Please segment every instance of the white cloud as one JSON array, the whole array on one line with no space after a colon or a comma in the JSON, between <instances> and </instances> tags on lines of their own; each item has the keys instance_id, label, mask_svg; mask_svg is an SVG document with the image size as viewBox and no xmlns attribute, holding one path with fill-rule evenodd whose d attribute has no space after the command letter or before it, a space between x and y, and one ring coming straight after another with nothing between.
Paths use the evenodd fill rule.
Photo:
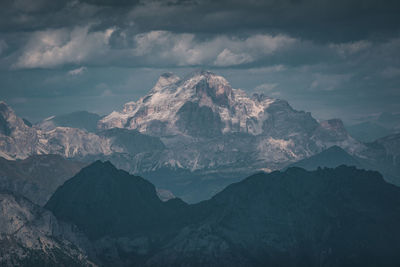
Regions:
<instances>
[{"instance_id":1,"label":"white cloud","mask_svg":"<svg viewBox=\"0 0 400 267\"><path fill-rule=\"evenodd\" d=\"M74 76L81 75L85 72L86 72L87 68L83 66L82 67L68 71L68 75Z\"/></svg>"},{"instance_id":2,"label":"white cloud","mask_svg":"<svg viewBox=\"0 0 400 267\"><path fill-rule=\"evenodd\" d=\"M83 27L76 27L72 29L59 29L34 32L14 66L16 68L50 68L69 63L75 63L73 64L84 62L96 56L99 56L107 53L109 49L109 39L116 28L109 28L104 31L90 32L90 26Z\"/></svg>"},{"instance_id":3,"label":"white cloud","mask_svg":"<svg viewBox=\"0 0 400 267\"><path fill-rule=\"evenodd\" d=\"M280 65L276 65L265 67L252 68L248 69L248 72L254 74L259 74L270 73L279 72L287 70L286 66L279 64Z\"/></svg>"},{"instance_id":4,"label":"white cloud","mask_svg":"<svg viewBox=\"0 0 400 267\"><path fill-rule=\"evenodd\" d=\"M90 25L82 27L54 29L32 33L26 45L22 50L13 68L53 68L68 64L87 64L102 60L109 60L116 63L129 60L133 65L162 66L194 66L201 65L227 67L250 63L262 60L271 55L293 46L298 40L286 35L277 35L259 34L251 35L245 38L239 38L235 36L219 35L205 39L190 33L175 33L167 31L152 31L129 36L129 31L118 32L120 39L125 43L123 48L111 49L110 42L111 35L115 32L116 28L111 28L101 31L90 31Z\"/></svg>"},{"instance_id":5,"label":"white cloud","mask_svg":"<svg viewBox=\"0 0 400 267\"><path fill-rule=\"evenodd\" d=\"M177 34L166 31L153 31L136 35L134 39L136 45L133 51L133 55L137 57L141 57L148 63L167 62L181 66L199 65L203 64L219 66L232 66L256 61L294 44L297 40L285 35L278 35L274 36L265 34L258 34L243 39L221 35L210 39L200 40L193 34Z\"/></svg>"},{"instance_id":6,"label":"white cloud","mask_svg":"<svg viewBox=\"0 0 400 267\"><path fill-rule=\"evenodd\" d=\"M240 64L252 62L254 59L249 55L244 53L238 54L232 53L229 49L225 48L217 57L214 63L217 66L227 66L240 65Z\"/></svg>"},{"instance_id":7,"label":"white cloud","mask_svg":"<svg viewBox=\"0 0 400 267\"><path fill-rule=\"evenodd\" d=\"M340 88L342 85L350 80L352 76L351 74L326 74L316 73L311 76L313 76L313 80L310 85L310 87L309 87L311 91L319 90L324 91L331 91Z\"/></svg>"},{"instance_id":8,"label":"white cloud","mask_svg":"<svg viewBox=\"0 0 400 267\"><path fill-rule=\"evenodd\" d=\"M341 56L343 56L355 54L367 49L371 47L371 42L364 40L359 41L346 43L335 44L331 44L330 47L337 51L337 53Z\"/></svg>"}]
</instances>

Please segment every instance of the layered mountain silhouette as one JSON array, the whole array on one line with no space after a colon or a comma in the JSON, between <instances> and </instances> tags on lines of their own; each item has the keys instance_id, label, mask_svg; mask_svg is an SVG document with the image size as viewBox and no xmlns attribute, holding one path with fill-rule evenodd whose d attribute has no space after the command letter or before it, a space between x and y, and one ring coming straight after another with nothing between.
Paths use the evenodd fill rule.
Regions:
<instances>
[{"instance_id":1,"label":"layered mountain silhouette","mask_svg":"<svg viewBox=\"0 0 400 267\"><path fill-rule=\"evenodd\" d=\"M116 262L125 265L156 266L362 266L399 266L400 230L398 226L400 219L400 188L385 182L379 173L343 166L332 169L327 168L310 171L294 167L283 172L259 173L229 186L209 200L190 206L178 199L162 202L157 197L154 186L142 178L118 170L108 162L97 161L84 169L58 189L46 205L59 219L75 224L90 237L102 263L110 266Z\"/></svg>"},{"instance_id":2,"label":"layered mountain silhouette","mask_svg":"<svg viewBox=\"0 0 400 267\"><path fill-rule=\"evenodd\" d=\"M164 202L160 200L153 184L142 178L117 169L109 162L96 161L89 166L84 168L75 176L64 183L49 200L45 207L51 210L60 219L74 223L84 231L90 238L95 239L107 235L114 237L136 237L144 235L163 234L180 222L181 218L173 216L187 205L179 199L174 199Z\"/></svg>"},{"instance_id":3,"label":"layered mountain silhouette","mask_svg":"<svg viewBox=\"0 0 400 267\"><path fill-rule=\"evenodd\" d=\"M391 134L391 130L384 127L377 123L367 121L369 122L365 122L347 126L346 128L351 136L352 136L358 140L364 142L371 142L379 138L381 138Z\"/></svg>"},{"instance_id":4,"label":"layered mountain silhouette","mask_svg":"<svg viewBox=\"0 0 400 267\"><path fill-rule=\"evenodd\" d=\"M398 150L391 149L391 143L400 141L400 135L394 135L368 143L358 141L349 135L340 119L318 121L308 112L294 110L287 101L258 94L249 95L242 90L233 88L225 78L208 71L197 71L182 78L170 73L163 74L152 89L144 96L136 101L126 103L121 111L115 111L99 120L97 115L81 112L54 117L32 126L26 123L4 102L0 102L0 156L10 160L27 158L32 155L55 154L68 158L89 163L98 160L108 160L118 167L134 174L146 177L159 188L167 189L177 196L191 203L208 199L228 185L256 172L263 171L268 172L281 169L291 164L313 156L333 146L339 146L352 157L361 160L362 165L366 168L380 171L386 180L400 185L400 171L398 167ZM394 117L384 115L381 121L388 124ZM95 123L98 129L93 130Z\"/></svg>"},{"instance_id":5,"label":"layered mountain silhouette","mask_svg":"<svg viewBox=\"0 0 400 267\"><path fill-rule=\"evenodd\" d=\"M315 170L320 167L324 167L333 168L340 166L340 165L355 166L359 168L363 168L362 164L359 159L357 159L338 146L333 146L317 154L305 159L299 161L288 166L291 167L299 167L303 168L307 170Z\"/></svg>"},{"instance_id":6,"label":"layered mountain silhouette","mask_svg":"<svg viewBox=\"0 0 400 267\"><path fill-rule=\"evenodd\" d=\"M374 118L370 118L370 119L363 122L350 125L346 127L351 136L355 137L358 140L365 142L372 142L377 139L382 138L389 135L400 133L400 113L395 113L383 112L378 116Z\"/></svg>"},{"instance_id":7,"label":"layered mountain silhouette","mask_svg":"<svg viewBox=\"0 0 400 267\"><path fill-rule=\"evenodd\" d=\"M10 191L24 196L34 203L43 206L58 187L81 170L86 164L81 162L64 159L64 158L58 155L35 155L23 160L7 160L0 157L0 190Z\"/></svg>"}]
</instances>

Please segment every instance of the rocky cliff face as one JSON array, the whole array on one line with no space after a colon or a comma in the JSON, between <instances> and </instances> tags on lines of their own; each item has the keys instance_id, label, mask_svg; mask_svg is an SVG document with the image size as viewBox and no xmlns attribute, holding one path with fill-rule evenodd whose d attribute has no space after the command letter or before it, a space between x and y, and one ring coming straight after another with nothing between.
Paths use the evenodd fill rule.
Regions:
<instances>
[{"instance_id":1,"label":"rocky cliff face","mask_svg":"<svg viewBox=\"0 0 400 267\"><path fill-rule=\"evenodd\" d=\"M130 154L129 162L120 165L129 165L129 170L135 172L150 171L161 167L180 168L191 170L207 170L221 168L240 169L247 168L252 171L260 169L276 169L286 164L317 153L330 146L337 145L352 153L357 153L364 146L350 137L345 130L340 120L332 120L319 123L309 113L295 110L285 101L256 94L250 97L241 89L233 89L225 78L206 71L199 71L182 79L170 73L162 75L155 86L148 94L137 101L126 103L122 111L112 113L99 121L98 126L101 131L96 134L75 128L63 127L40 128L26 126L6 104L2 103L1 149L3 157L14 158L24 158L32 154L59 154L69 158L91 158L109 156L116 153ZM132 144L139 144L143 134L153 136L147 140L158 147L146 149L146 154L137 155L144 151L132 151ZM242 162L242 158L251 159L252 166L247 166L248 162ZM136 130L139 134L128 134L127 130Z\"/></svg>"},{"instance_id":2,"label":"rocky cliff face","mask_svg":"<svg viewBox=\"0 0 400 267\"><path fill-rule=\"evenodd\" d=\"M84 236L73 232L73 227L59 222L49 211L45 210L23 198L10 193L1 192L0 197L0 266L90 266L94 265L87 259L86 253L71 242L79 243L86 239Z\"/></svg>"},{"instance_id":3,"label":"rocky cliff face","mask_svg":"<svg viewBox=\"0 0 400 267\"><path fill-rule=\"evenodd\" d=\"M0 156L9 159L24 159L31 155L54 154L62 155L69 158L100 154L106 155L111 153L110 144L108 140L81 129L65 127L57 127L49 131L45 131L35 127L31 127L25 124L6 103L0 101L0 122L1 126L0 139Z\"/></svg>"},{"instance_id":4,"label":"rocky cliff face","mask_svg":"<svg viewBox=\"0 0 400 267\"><path fill-rule=\"evenodd\" d=\"M263 133L264 122L270 116L266 109L277 100L261 95L247 96L245 92L239 89L233 89L225 78L206 71L199 71L183 79L171 74L165 74L160 77L156 85L148 94L137 101L126 103L122 112L114 112L99 121L99 128L125 128L136 129L144 133L161 136L181 134L193 136L208 137L220 134L238 133L248 133L252 135L257 135Z\"/></svg>"},{"instance_id":5,"label":"rocky cliff face","mask_svg":"<svg viewBox=\"0 0 400 267\"><path fill-rule=\"evenodd\" d=\"M4 157L8 159L21 158L25 158L32 154L41 154L46 152L44 146L40 140L40 136L36 130L26 125L22 119L16 116L13 110L4 102L0 102L0 156Z\"/></svg>"},{"instance_id":6,"label":"rocky cliff face","mask_svg":"<svg viewBox=\"0 0 400 267\"><path fill-rule=\"evenodd\" d=\"M134 129L142 133L160 137L167 149L160 157L156 165L160 167L169 166L173 168L182 168L192 170L207 170L221 168L239 169L248 168L248 164L252 165L252 170L263 169L276 169L289 162L293 162L319 152L333 145L338 145L352 153L356 153L364 146L349 136L340 120L331 120L320 123L313 118L310 113L294 110L286 101L255 94L250 97L243 91L239 89L233 89L225 78L206 71L199 71L182 79L170 73L162 75L156 85L148 94L137 101L127 103L121 112L114 112L99 121L99 128L105 129L114 128ZM139 171L150 171L150 169L139 168ZM242 159L250 159L244 163Z\"/></svg>"},{"instance_id":7,"label":"rocky cliff face","mask_svg":"<svg viewBox=\"0 0 400 267\"><path fill-rule=\"evenodd\" d=\"M365 151L365 146L348 135L341 121L337 119L321 122L314 119L310 113L293 109L286 101L257 94L249 96L242 90L232 88L226 79L210 72L200 71L182 78L170 73L163 74L147 95L134 102L125 103L122 111L115 111L98 122L98 132L92 133L81 129L66 127L30 127L24 124L7 105L3 104L6 110L0 138L0 150L3 156L10 159L23 158L33 154L58 154L68 158L90 161L99 159L111 161L118 167L133 173L154 177L154 173L167 169L171 176L161 176L171 183L158 183L160 179L151 180L159 187L182 193L177 196L197 195L205 199L236 179L249 175L257 171L269 171L283 168L289 164L323 151L335 144L355 156ZM181 191L185 184L193 184L192 189L198 188L199 192ZM178 181L174 178L182 171L187 172L186 181ZM222 175L233 179L221 179L222 183L209 183L210 179L218 179ZM207 183L207 193L199 191L204 190L203 183ZM200 183L195 186L194 179ZM197 197L189 201L198 201Z\"/></svg>"}]
</instances>

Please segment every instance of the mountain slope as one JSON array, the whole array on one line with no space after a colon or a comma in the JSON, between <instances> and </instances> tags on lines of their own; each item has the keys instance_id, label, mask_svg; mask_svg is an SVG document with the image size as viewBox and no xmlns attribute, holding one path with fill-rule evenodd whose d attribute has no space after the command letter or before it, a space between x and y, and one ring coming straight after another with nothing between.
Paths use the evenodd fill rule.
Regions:
<instances>
[{"instance_id":1,"label":"mountain slope","mask_svg":"<svg viewBox=\"0 0 400 267\"><path fill-rule=\"evenodd\" d=\"M116 263L123 265L158 266L356 266L397 266L400 262L398 252L400 248L400 188L385 182L380 174L376 172L359 170L353 167L340 166L334 169L319 169L311 172L298 168L290 168L284 172L259 173L229 186L209 200L189 206L177 198L163 203L157 198L154 186L143 179L117 170L109 163L97 162L87 167L57 190L46 206L51 209L58 218L68 220L76 224L89 235L103 263L110 266Z\"/></svg>"},{"instance_id":2,"label":"mountain slope","mask_svg":"<svg viewBox=\"0 0 400 267\"><path fill-rule=\"evenodd\" d=\"M390 130L374 122L364 122L362 123L356 124L348 126L346 128L351 136L352 136L358 140L364 142L371 142L379 138L381 138L390 134L392 134Z\"/></svg>"},{"instance_id":3,"label":"mountain slope","mask_svg":"<svg viewBox=\"0 0 400 267\"><path fill-rule=\"evenodd\" d=\"M2 192L0 194L0 263L1 266L92 266L84 252L65 238L65 227L71 229L71 226L67 226L59 223L51 213L23 198L10 193ZM69 230L68 239L76 241L84 238Z\"/></svg>"},{"instance_id":4,"label":"mountain slope","mask_svg":"<svg viewBox=\"0 0 400 267\"><path fill-rule=\"evenodd\" d=\"M1 153L0 156L8 159L21 158L25 158L32 154L41 154L45 152L45 148L40 141L40 137L36 130L26 125L22 119L16 116L13 110L4 102L0 101L0 149Z\"/></svg>"},{"instance_id":5,"label":"mountain slope","mask_svg":"<svg viewBox=\"0 0 400 267\"><path fill-rule=\"evenodd\" d=\"M159 138L143 134L135 130L122 129L116 128L112 128L114 129L104 130L99 132L98 134L107 138L111 140L111 149L116 152L122 152L134 155L145 152L160 151L164 150L165 146Z\"/></svg>"},{"instance_id":6,"label":"mountain slope","mask_svg":"<svg viewBox=\"0 0 400 267\"><path fill-rule=\"evenodd\" d=\"M127 102L121 112L115 111L100 120L98 126L102 129L119 128L134 129L142 133L160 137L167 149L159 157L158 168L168 165L172 168L177 167L193 171L226 168L236 171L243 169L250 171L265 169L279 169L290 162L294 162L319 152L333 145L337 145L352 153L356 153L364 146L348 135L341 121L337 119L319 123L309 113L293 109L286 101L256 94L249 96L242 90L232 88L226 79L208 71L199 71L191 74L181 79L175 75L168 73L161 76L156 84L147 95L134 102ZM242 162L242 157L252 159L248 162ZM148 169L141 169L140 172L151 171Z\"/></svg>"},{"instance_id":7,"label":"mountain slope","mask_svg":"<svg viewBox=\"0 0 400 267\"><path fill-rule=\"evenodd\" d=\"M377 170L381 172L386 180L396 185L400 186L400 134L394 134L379 139L373 142L365 144L366 148L361 152L361 159L364 165L371 169Z\"/></svg>"},{"instance_id":8,"label":"mountain slope","mask_svg":"<svg viewBox=\"0 0 400 267\"><path fill-rule=\"evenodd\" d=\"M61 155L67 158L84 159L91 160L94 156L99 158L116 153L126 153L133 156L137 154L154 150L158 151L164 149L164 145L158 138L147 136L136 131L123 129L111 129L95 134L82 129L67 127L44 127L41 129L36 126L30 127L23 122L7 104L0 102L0 157L8 159L24 159L32 155L54 154Z\"/></svg>"},{"instance_id":9,"label":"mountain slope","mask_svg":"<svg viewBox=\"0 0 400 267\"><path fill-rule=\"evenodd\" d=\"M299 161L290 165L289 167L298 167L303 168L307 170L315 170L319 167L324 167L333 168L337 167L341 165L354 166L361 168L362 164L354 157L349 154L338 146L333 146L317 154L305 159Z\"/></svg>"},{"instance_id":10,"label":"mountain slope","mask_svg":"<svg viewBox=\"0 0 400 267\"><path fill-rule=\"evenodd\" d=\"M363 142L371 142L389 135L394 135L392 134L400 133L400 113L394 113L383 112L379 116L370 118L369 120L356 124L350 125L346 127L351 135L357 139Z\"/></svg>"},{"instance_id":11,"label":"mountain slope","mask_svg":"<svg viewBox=\"0 0 400 267\"><path fill-rule=\"evenodd\" d=\"M229 186L210 200L193 206L194 213L199 215L198 222L185 228L158 253L150 258L147 263L152 266L169 266L182 265L199 266L204 265L217 266L397 266L400 262L400 257L397 252L400 247L398 223L400 219L400 189L384 182L378 173L342 166L335 169L322 169L312 172L297 168L291 168L284 172L274 172L270 174L258 174L250 177L241 182Z\"/></svg>"},{"instance_id":12,"label":"mountain slope","mask_svg":"<svg viewBox=\"0 0 400 267\"><path fill-rule=\"evenodd\" d=\"M75 128L58 127L48 131L26 126L25 135L29 130L38 137L31 150L14 153L10 148L15 138L5 143L0 155L13 159L26 157L32 154L58 154L83 161L108 160L118 167L135 174L148 174L157 187L169 190L174 194L192 202L206 199L225 186L257 171L271 171L283 168L289 164L311 156L336 144L352 155L358 155L366 146L349 136L340 120L336 119L320 122L313 118L310 113L293 109L286 101L257 94L249 96L242 90L232 88L226 79L208 71L199 71L182 78L169 73L161 76L156 84L147 95L134 102L127 102L121 112L113 112L98 122L99 131L95 134ZM178 179L174 176L185 173L186 178ZM158 176L162 170L167 170L167 175Z\"/></svg>"},{"instance_id":13,"label":"mountain slope","mask_svg":"<svg viewBox=\"0 0 400 267\"><path fill-rule=\"evenodd\" d=\"M169 230L175 222L168 221L175 211L172 211L170 205L179 200L171 200L166 202L162 202L157 195L155 187L149 182L140 177L131 175L124 171L116 169L111 163L96 161L96 162L84 168L75 176L58 188L45 207L49 209L59 218L66 221L72 222L82 229L91 239L96 239L106 235L114 237L136 237L142 235L151 235L156 233L163 233Z\"/></svg>"},{"instance_id":14,"label":"mountain slope","mask_svg":"<svg viewBox=\"0 0 400 267\"><path fill-rule=\"evenodd\" d=\"M57 127L48 131L43 131L35 127L31 127L25 124L6 103L0 101L0 156L9 159L24 159L31 155L54 154L62 155L69 158L74 157L83 157L87 155L106 155L111 154L110 144L109 140L76 128L62 127Z\"/></svg>"},{"instance_id":15,"label":"mountain slope","mask_svg":"<svg viewBox=\"0 0 400 267\"><path fill-rule=\"evenodd\" d=\"M85 164L80 162L68 160L56 155L35 155L23 160L19 160L13 161L0 158L0 189L15 192L27 198L36 204L41 206L45 204L58 187L64 183L68 179L75 175Z\"/></svg>"}]
</instances>

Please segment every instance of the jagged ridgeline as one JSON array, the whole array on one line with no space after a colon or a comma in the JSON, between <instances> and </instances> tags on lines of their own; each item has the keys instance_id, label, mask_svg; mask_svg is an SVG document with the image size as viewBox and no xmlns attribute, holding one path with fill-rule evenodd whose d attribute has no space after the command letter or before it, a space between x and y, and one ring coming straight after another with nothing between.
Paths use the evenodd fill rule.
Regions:
<instances>
[{"instance_id":1,"label":"jagged ridgeline","mask_svg":"<svg viewBox=\"0 0 400 267\"><path fill-rule=\"evenodd\" d=\"M63 116L56 116L31 126L16 115L14 111L3 101L0 105L0 156L11 160L22 159L35 154L57 154L67 158L89 163L98 160L108 160L118 167L131 173L145 177L155 184L157 188L166 189L188 202L194 203L211 197L228 185L256 172L279 170L299 161L309 158L333 146L339 147L358 162L363 168L381 171L386 181L400 185L400 134L394 134L369 143L362 143L349 135L340 119L332 119L325 121L317 121L310 113L293 109L287 101L260 94L249 95L242 90L233 88L225 78L208 71L197 71L182 78L170 73L162 74L156 84L147 94L136 101L126 103L121 111L115 111L104 117L84 112L73 113Z\"/></svg>"},{"instance_id":2,"label":"jagged ridgeline","mask_svg":"<svg viewBox=\"0 0 400 267\"><path fill-rule=\"evenodd\" d=\"M400 188L385 182L379 173L343 166L332 169L321 169L310 171L294 167L282 172L262 173L251 176L238 183L232 184L209 200L190 206L178 199L163 202L158 199L153 185L144 179L116 169L111 163L98 161L87 167L59 188L45 206L59 219L75 224L88 235L97 252L100 262L109 266L116 264L144 266L370 266L399 266L400 230L398 226L400 219Z\"/></svg>"}]
</instances>

